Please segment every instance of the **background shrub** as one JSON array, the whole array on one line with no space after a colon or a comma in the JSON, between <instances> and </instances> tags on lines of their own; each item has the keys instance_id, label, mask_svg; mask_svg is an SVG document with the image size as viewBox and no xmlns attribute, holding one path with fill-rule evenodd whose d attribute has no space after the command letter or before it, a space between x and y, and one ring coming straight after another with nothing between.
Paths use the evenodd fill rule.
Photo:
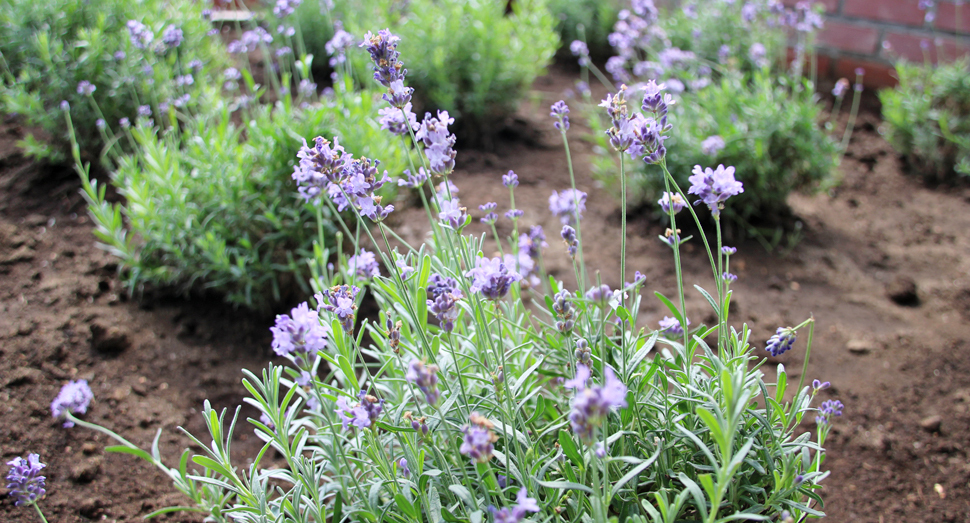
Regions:
<instances>
[{"instance_id":1,"label":"background shrub","mask_svg":"<svg viewBox=\"0 0 970 523\"><path fill-rule=\"evenodd\" d=\"M33 136L27 136L23 147L30 155L64 161L70 144L63 116L57 109L64 99L70 103L78 140L86 158L98 158L105 143L96 123L100 117L113 126L124 116L134 120L138 106L147 104L157 108L159 103L170 103L187 92L186 86L177 86L172 80L181 75L206 75L211 68L221 69L227 61L219 43L206 34L212 28L202 15L201 3L184 0L40 0L0 2L0 47L5 67L0 93L0 111L22 115L28 126L41 128L47 136L43 143ZM130 20L140 21L151 29L154 40L144 49L136 48L131 42L126 24ZM181 30L183 40L179 46L165 46L162 34L170 25ZM91 96L97 105L77 90L81 81L88 81L97 88Z\"/></svg>"},{"instance_id":2,"label":"background shrub","mask_svg":"<svg viewBox=\"0 0 970 523\"><path fill-rule=\"evenodd\" d=\"M325 45L333 33L332 21L337 21L359 41L368 30L387 27L402 39L398 48L404 57L410 85L415 88L416 113L443 108L456 118L458 135L473 142L486 141L515 109L517 103L551 59L559 42L554 30L556 21L546 8L545 0L524 0L511 3L511 12L506 12L507 2L492 0L417 0L405 3L382 0L335 0L333 11L323 10L317 2L304 2L293 17L299 21L308 52L315 55L318 68L327 62ZM355 49L348 54L358 81L371 83L371 74L366 52Z\"/></svg>"},{"instance_id":3,"label":"background shrub","mask_svg":"<svg viewBox=\"0 0 970 523\"><path fill-rule=\"evenodd\" d=\"M593 58L597 60L605 60L611 53L608 37L616 21L620 3L616 0L548 0L548 8L556 20L557 24L556 29L560 37L560 54L565 55L569 53L568 45L575 40L585 40ZM577 28L582 24L582 32Z\"/></svg>"},{"instance_id":4,"label":"background shrub","mask_svg":"<svg viewBox=\"0 0 970 523\"><path fill-rule=\"evenodd\" d=\"M879 92L887 138L894 148L902 154L911 170L931 181L951 181L960 176L970 176L970 57L955 62L933 66L902 62L895 65L900 84L894 89L886 89Z\"/></svg>"},{"instance_id":5,"label":"background shrub","mask_svg":"<svg viewBox=\"0 0 970 523\"><path fill-rule=\"evenodd\" d=\"M811 55L815 29L822 23L815 12L803 9L789 10L756 1L730 4L726 2L697 3L666 11L644 9L641 1L636 11L621 13L613 39L618 54L607 62L607 69L617 82L630 83L635 88L650 78L666 84L677 100L670 112L676 123L667 142L667 165L676 180L685 185L694 165L711 166L722 164L735 166L745 189L724 216L747 231L758 234L758 225L777 226L787 214L786 196L793 190L811 189L827 178L837 164L839 145L819 126L820 108L811 82L803 79L801 61L796 59L790 69L785 58L787 39L792 34L806 62ZM656 200L665 188L661 171L639 163L626 162L633 197L645 202ZM598 159L595 170L611 185L617 186L618 165L615 161ZM606 148L605 121L596 116L594 139ZM704 147L705 140L715 136L723 140L723 147Z\"/></svg>"}]
</instances>

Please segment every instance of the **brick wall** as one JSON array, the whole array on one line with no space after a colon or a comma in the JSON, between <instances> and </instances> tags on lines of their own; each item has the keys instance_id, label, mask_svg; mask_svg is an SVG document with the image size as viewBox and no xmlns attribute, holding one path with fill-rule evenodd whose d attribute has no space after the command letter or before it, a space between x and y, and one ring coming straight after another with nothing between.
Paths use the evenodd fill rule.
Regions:
<instances>
[{"instance_id":1,"label":"brick wall","mask_svg":"<svg viewBox=\"0 0 970 523\"><path fill-rule=\"evenodd\" d=\"M970 53L970 1L952 0L936 0L928 13L919 8L919 0L814 0L825 7L826 14L825 27L818 35L819 63L820 77L854 79L854 68L861 67L866 69L865 84L869 87L881 87L895 84L892 62L900 58L922 62L926 55L931 61L950 60ZM794 5L797 0L784 0L785 5Z\"/></svg>"}]
</instances>

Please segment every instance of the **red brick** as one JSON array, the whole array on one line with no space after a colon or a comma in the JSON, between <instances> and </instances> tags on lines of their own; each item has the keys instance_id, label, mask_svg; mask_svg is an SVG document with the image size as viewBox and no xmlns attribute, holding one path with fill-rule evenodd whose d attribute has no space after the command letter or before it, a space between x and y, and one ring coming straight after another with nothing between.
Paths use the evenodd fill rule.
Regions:
<instances>
[{"instance_id":1,"label":"red brick","mask_svg":"<svg viewBox=\"0 0 970 523\"><path fill-rule=\"evenodd\" d=\"M875 52L878 44L878 31L871 27L860 26L855 24L839 22L828 20L818 35L818 42L820 46L864 54L871 54Z\"/></svg>"},{"instance_id":2,"label":"red brick","mask_svg":"<svg viewBox=\"0 0 970 523\"><path fill-rule=\"evenodd\" d=\"M812 5L818 4L822 4L825 8L825 12L829 13L833 13L837 11L839 3L839 0L809 0ZM783 0L782 3L787 7L794 7L798 3L805 0Z\"/></svg>"},{"instance_id":3,"label":"red brick","mask_svg":"<svg viewBox=\"0 0 970 523\"><path fill-rule=\"evenodd\" d=\"M845 0L842 10L844 16L856 17L871 20L887 21L916 26L924 26L925 13L918 8L918 0Z\"/></svg>"},{"instance_id":4,"label":"red brick","mask_svg":"<svg viewBox=\"0 0 970 523\"><path fill-rule=\"evenodd\" d=\"M955 32L958 32L957 15L957 10L955 2L939 2L937 9L937 13L935 23L935 27L943 30ZM959 31L964 34L970 34L970 2L965 2L960 8L960 18Z\"/></svg>"},{"instance_id":5,"label":"red brick","mask_svg":"<svg viewBox=\"0 0 970 523\"><path fill-rule=\"evenodd\" d=\"M960 41L952 38L940 37L939 47L936 40L930 35L923 36L903 33L890 32L885 36L891 47L889 51L883 51L883 55L888 58L893 59L898 57L917 62L924 62L924 53L921 47L921 42L925 40L929 42L930 46L927 52L930 61L935 63L941 59L948 61L970 52L970 41Z\"/></svg>"},{"instance_id":6,"label":"red brick","mask_svg":"<svg viewBox=\"0 0 970 523\"><path fill-rule=\"evenodd\" d=\"M852 58L841 58L836 62L835 71L835 77L839 79L843 77L854 83L856 78L855 69L861 67L865 69L865 74L863 80L864 87L871 88L891 87L899 84L893 67L887 63L859 60Z\"/></svg>"}]
</instances>

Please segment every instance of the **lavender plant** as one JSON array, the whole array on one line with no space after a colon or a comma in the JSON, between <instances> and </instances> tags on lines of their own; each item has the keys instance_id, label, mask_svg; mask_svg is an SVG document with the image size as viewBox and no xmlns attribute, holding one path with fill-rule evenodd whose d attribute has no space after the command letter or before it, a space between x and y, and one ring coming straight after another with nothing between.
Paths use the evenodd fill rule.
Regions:
<instances>
[{"instance_id":1,"label":"lavender plant","mask_svg":"<svg viewBox=\"0 0 970 523\"><path fill-rule=\"evenodd\" d=\"M402 38L401 51L407 54L412 71L410 83L416 90L414 105L422 110L447 110L456 121L455 132L463 139L484 144L503 125L534 80L550 61L558 45L558 39L554 29L555 21L546 8L545 0L529 0L512 2L451 0L398 2L389 0L336 0L329 2L304 2L297 11L309 52L318 56L328 56L327 45L335 41L337 33L332 22L338 21L342 30L354 35L358 44L360 36L372 27L389 27ZM346 56L360 82L368 79L366 57L348 52Z\"/></svg>"},{"instance_id":2,"label":"lavender plant","mask_svg":"<svg viewBox=\"0 0 970 523\"><path fill-rule=\"evenodd\" d=\"M206 34L212 28L203 17L200 3L181 0L164 2L156 0L119 1L44 0L36 2L3 2L0 9L0 112L21 115L25 124L42 130L39 138L30 133L20 145L30 155L61 163L69 158L70 138L57 107L66 100L72 109L81 151L89 161L97 161L109 142L104 131L105 125L116 125L119 119L134 116L139 106L177 105L194 108L199 100L194 81L224 67L226 60L218 42ZM165 126L168 122L159 119L159 124Z\"/></svg>"},{"instance_id":3,"label":"lavender plant","mask_svg":"<svg viewBox=\"0 0 970 523\"><path fill-rule=\"evenodd\" d=\"M587 69L608 86L627 84L631 92L639 92L651 79L678 96L679 102L669 109L680 124L671 129L667 165L677 182L686 185L693 165L734 165L747 189L725 211L726 222L763 239L762 225L770 230L787 222L786 196L793 190L817 188L829 180L839 158L839 144L824 131L820 105L814 89L814 35L823 20L805 1L790 9L773 0L689 2L667 10L658 9L651 0L638 0L621 13L610 39L616 53L606 64L605 75L583 56L584 49L577 47L577 55ZM631 198L639 202L657 200L665 191L665 180L658 169L644 166L624 170L630 178ZM595 163L599 176L618 190L618 163L602 157ZM605 125L597 112L590 116L598 145L606 149ZM795 57L788 68L785 53L789 37L795 40Z\"/></svg>"},{"instance_id":4,"label":"lavender plant","mask_svg":"<svg viewBox=\"0 0 970 523\"><path fill-rule=\"evenodd\" d=\"M212 521L517 521L540 520L657 522L804 519L821 516L824 440L843 407L838 403L811 406L825 383L803 387L815 322L811 318L767 342L766 350L793 352L796 333L808 331L801 382L791 391L784 364L773 370L778 379L766 383L764 352L752 346L748 327L729 327L730 257L736 250L721 244L720 219L729 202L746 189L731 167L696 167L686 193L667 169L665 140L679 122L667 112L676 98L650 82L642 99L631 105L622 89L603 102L611 122L610 139L624 169L624 154L659 168L664 174L671 231L660 246L671 249L677 276L677 297L654 294L671 312L655 331L639 315L645 278L638 273L616 290L592 280L583 256L580 192L573 185L558 194L566 245L557 253L574 259L572 281L557 281L543 271L544 232L518 224L522 214L509 214L515 233L507 239L466 234L471 218L450 177L453 167L451 120L443 111L408 127L410 168L398 181L419 193L428 219L430 241L414 247L394 233L387 220L394 210L372 191L390 175L329 136L303 146L294 176L312 203L331 209L345 204L352 216L344 226L358 238L353 253L316 275L314 300L276 318L272 348L286 363L268 366L260 376L245 371L246 402L261 413L245 422L266 445L247 467L234 466L229 451L238 416L203 406L209 437L190 436L198 450L186 452L176 470L106 429L63 412L68 421L109 434L122 444L110 450L134 453L163 469ZM704 230L694 206L705 206L715 219L716 245L699 235L713 272L712 292L696 287L715 311L716 325L691 325L685 304L680 245L691 240L677 236L678 211ZM375 61L375 78L386 87L387 100L408 123L404 68L394 35L385 30L368 34L363 43ZM565 104L556 104L553 114L571 165ZM360 317L360 302L369 293L381 309L377 317ZM517 174L503 176L513 210ZM272 448L286 466L269 468L263 462ZM817 430L805 430L800 423L817 410ZM626 208L624 204L621 235L625 247ZM626 275L625 252L620 253L621 274ZM189 454L197 470L188 472Z\"/></svg>"},{"instance_id":5,"label":"lavender plant","mask_svg":"<svg viewBox=\"0 0 970 523\"><path fill-rule=\"evenodd\" d=\"M970 175L970 89L970 57L947 63L933 64L917 64L900 61L895 65L899 81L898 87L879 91L887 139L903 157L911 170L931 182L951 182Z\"/></svg>"}]
</instances>

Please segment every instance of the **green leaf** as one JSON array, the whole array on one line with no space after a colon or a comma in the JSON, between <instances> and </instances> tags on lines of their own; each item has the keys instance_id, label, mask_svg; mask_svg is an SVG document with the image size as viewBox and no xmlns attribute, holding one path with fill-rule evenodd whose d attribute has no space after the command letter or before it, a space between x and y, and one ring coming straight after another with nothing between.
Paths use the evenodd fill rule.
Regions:
<instances>
[{"instance_id":1,"label":"green leaf","mask_svg":"<svg viewBox=\"0 0 970 523\"><path fill-rule=\"evenodd\" d=\"M435 486L433 484L428 491L429 508L428 512L430 523L439 523L442 519L442 508L439 494Z\"/></svg>"},{"instance_id":2,"label":"green leaf","mask_svg":"<svg viewBox=\"0 0 970 523\"><path fill-rule=\"evenodd\" d=\"M681 313L678 309L671 301L658 291L653 294L663 303L664 303L674 316L680 323L683 327L685 324L683 317Z\"/></svg>"},{"instance_id":3,"label":"green leaf","mask_svg":"<svg viewBox=\"0 0 970 523\"><path fill-rule=\"evenodd\" d=\"M451 492L452 492L470 508L476 509L478 508L477 501L471 493L465 486L458 484L453 484L448 487Z\"/></svg>"},{"instance_id":4,"label":"green leaf","mask_svg":"<svg viewBox=\"0 0 970 523\"><path fill-rule=\"evenodd\" d=\"M537 483L543 487L567 490L576 490L592 494L592 489L585 485L573 482L565 481L544 481L536 479Z\"/></svg>"},{"instance_id":5,"label":"green leaf","mask_svg":"<svg viewBox=\"0 0 970 523\"><path fill-rule=\"evenodd\" d=\"M414 520L419 520L419 514L414 505L407 500L401 493L397 493L399 494L395 494L394 498L397 505L403 512Z\"/></svg>"},{"instance_id":6,"label":"green leaf","mask_svg":"<svg viewBox=\"0 0 970 523\"><path fill-rule=\"evenodd\" d=\"M153 462L152 456L143 450L123 445L106 446L105 451L115 453L124 453L134 455L139 457L150 463Z\"/></svg>"},{"instance_id":7,"label":"green leaf","mask_svg":"<svg viewBox=\"0 0 970 523\"><path fill-rule=\"evenodd\" d=\"M654 463L659 455L662 447L658 447L657 449L651 457L635 467L617 481L612 488L614 492L618 491L620 489L627 483L644 471L648 467ZM633 485L634 491L636 491L636 485Z\"/></svg>"},{"instance_id":8,"label":"green leaf","mask_svg":"<svg viewBox=\"0 0 970 523\"><path fill-rule=\"evenodd\" d=\"M574 464L578 465L582 471L585 467L585 462L578 450L570 433L565 430L559 430L558 439L560 446L567 457Z\"/></svg>"}]
</instances>

